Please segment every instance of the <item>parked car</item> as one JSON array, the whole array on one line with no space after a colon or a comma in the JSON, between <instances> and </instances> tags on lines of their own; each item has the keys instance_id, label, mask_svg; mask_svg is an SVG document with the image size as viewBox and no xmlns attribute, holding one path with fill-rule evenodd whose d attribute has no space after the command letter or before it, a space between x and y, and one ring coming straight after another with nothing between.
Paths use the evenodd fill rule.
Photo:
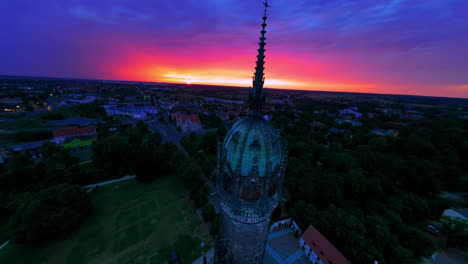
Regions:
<instances>
[{"instance_id":1,"label":"parked car","mask_svg":"<svg viewBox=\"0 0 468 264\"><path fill-rule=\"evenodd\" d=\"M431 225L427 225L425 229L425 230L431 234L436 236L439 235L440 232L435 226Z\"/></svg>"},{"instance_id":2,"label":"parked car","mask_svg":"<svg viewBox=\"0 0 468 264\"><path fill-rule=\"evenodd\" d=\"M179 262L176 251L173 249L172 251L171 249L170 256L170 263L173 264L179 264Z\"/></svg>"}]
</instances>

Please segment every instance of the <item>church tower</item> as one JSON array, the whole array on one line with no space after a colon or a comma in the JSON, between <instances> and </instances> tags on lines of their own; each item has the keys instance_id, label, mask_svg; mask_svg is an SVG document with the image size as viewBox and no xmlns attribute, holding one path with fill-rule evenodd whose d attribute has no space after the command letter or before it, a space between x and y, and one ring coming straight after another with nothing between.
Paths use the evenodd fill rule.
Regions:
<instances>
[{"instance_id":1,"label":"church tower","mask_svg":"<svg viewBox=\"0 0 468 264\"><path fill-rule=\"evenodd\" d=\"M262 264L269 228L271 214L279 202L284 175L287 155L286 148L282 146L279 134L263 117L262 109L265 99L263 88L264 82L264 75L267 17L268 0L266 0L259 46L256 64L256 69L253 79L253 87L250 91L248 100L249 114L235 123L228 133L222 144L218 145L218 171L216 185L216 198L220 212L221 226L216 245L215 258L215 263L238 264Z\"/></svg>"}]
</instances>

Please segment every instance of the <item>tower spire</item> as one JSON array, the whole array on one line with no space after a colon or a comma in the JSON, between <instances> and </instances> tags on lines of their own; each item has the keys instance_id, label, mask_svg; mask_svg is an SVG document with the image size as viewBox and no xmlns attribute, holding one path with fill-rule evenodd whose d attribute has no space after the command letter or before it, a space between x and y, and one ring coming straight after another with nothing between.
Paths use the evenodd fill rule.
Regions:
<instances>
[{"instance_id":1,"label":"tower spire","mask_svg":"<svg viewBox=\"0 0 468 264\"><path fill-rule=\"evenodd\" d=\"M266 36L265 38L266 32L266 26L267 26L266 22L268 17L267 10L269 6L268 0L264 0L264 11L262 27L257 58L255 71L253 79L253 87L249 93L249 107L253 110L260 111L265 101L265 97L263 89L265 79L264 74L265 56Z\"/></svg>"}]
</instances>

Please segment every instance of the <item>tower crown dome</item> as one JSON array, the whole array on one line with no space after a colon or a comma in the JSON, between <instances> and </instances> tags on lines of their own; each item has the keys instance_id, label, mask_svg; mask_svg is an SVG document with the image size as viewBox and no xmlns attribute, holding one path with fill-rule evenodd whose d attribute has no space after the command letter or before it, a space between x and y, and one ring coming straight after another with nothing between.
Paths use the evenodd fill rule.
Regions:
<instances>
[{"instance_id":1,"label":"tower crown dome","mask_svg":"<svg viewBox=\"0 0 468 264\"><path fill-rule=\"evenodd\" d=\"M261 117L257 116L249 116L243 118L236 122L229 132L224 141L223 146L223 152L225 153L226 165L233 172L241 176L250 177L270 177L279 170L281 164L283 152L281 146L279 134L269 123Z\"/></svg>"}]
</instances>

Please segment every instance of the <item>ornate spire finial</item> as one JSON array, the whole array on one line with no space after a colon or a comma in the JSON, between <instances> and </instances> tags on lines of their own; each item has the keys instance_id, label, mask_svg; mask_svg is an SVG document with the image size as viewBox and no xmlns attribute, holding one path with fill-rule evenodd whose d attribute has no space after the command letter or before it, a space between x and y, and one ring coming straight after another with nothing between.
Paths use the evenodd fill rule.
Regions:
<instances>
[{"instance_id":1,"label":"ornate spire finial","mask_svg":"<svg viewBox=\"0 0 468 264\"><path fill-rule=\"evenodd\" d=\"M253 79L253 87L249 93L249 105L252 110L261 110L262 107L265 101L265 97L263 87L265 79L264 74L265 56L266 36L265 38L267 24L266 23L268 17L267 10L269 6L268 1L269 0L265 0L264 5L265 6L262 27L260 40L257 58L256 65L256 70Z\"/></svg>"}]
</instances>

